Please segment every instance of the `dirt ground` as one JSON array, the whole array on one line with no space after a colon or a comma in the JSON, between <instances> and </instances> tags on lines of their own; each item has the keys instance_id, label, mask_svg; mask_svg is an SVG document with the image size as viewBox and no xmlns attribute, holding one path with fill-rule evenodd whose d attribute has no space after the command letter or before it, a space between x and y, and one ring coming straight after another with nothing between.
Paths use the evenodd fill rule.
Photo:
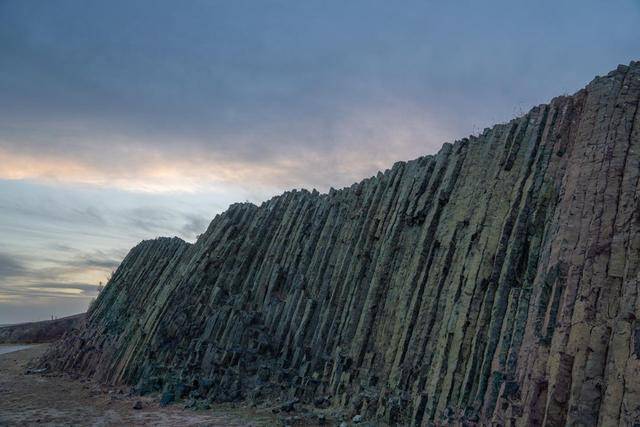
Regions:
<instances>
[{"instance_id":1,"label":"dirt ground","mask_svg":"<svg viewBox=\"0 0 640 427\"><path fill-rule=\"evenodd\" d=\"M68 377L34 373L28 374L27 369L33 365L32 361L44 352L46 345L39 345L6 354L0 354L0 426L148 426L270 426L279 424L278 420L269 413L260 413L250 408L218 406L206 411L194 411L175 405L161 407L150 397L129 396L122 390L104 388L85 380L75 380ZM142 403L142 409L132 409L137 400Z\"/></svg>"}]
</instances>

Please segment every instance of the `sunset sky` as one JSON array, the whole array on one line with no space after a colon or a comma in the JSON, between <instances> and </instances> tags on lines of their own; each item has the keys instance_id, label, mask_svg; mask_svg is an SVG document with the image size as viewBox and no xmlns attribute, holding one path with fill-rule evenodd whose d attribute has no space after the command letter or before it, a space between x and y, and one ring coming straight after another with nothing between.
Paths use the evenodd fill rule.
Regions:
<instances>
[{"instance_id":1,"label":"sunset sky","mask_svg":"<svg viewBox=\"0 0 640 427\"><path fill-rule=\"evenodd\" d=\"M0 0L0 320L0 324L42 319L85 311L97 288L133 245L143 239L175 235L192 242L212 218L234 201L259 202L290 188L339 188L391 166L393 162L436 152L440 145L510 119L555 96L575 92L595 76L640 57L640 1L493 2L367 1L67 1Z\"/></svg>"}]
</instances>

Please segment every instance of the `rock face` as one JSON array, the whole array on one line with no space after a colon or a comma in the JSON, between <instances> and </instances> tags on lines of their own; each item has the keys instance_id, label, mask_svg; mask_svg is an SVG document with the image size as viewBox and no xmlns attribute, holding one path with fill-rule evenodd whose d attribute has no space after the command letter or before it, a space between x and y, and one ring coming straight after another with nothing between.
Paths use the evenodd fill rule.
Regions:
<instances>
[{"instance_id":1,"label":"rock face","mask_svg":"<svg viewBox=\"0 0 640 427\"><path fill-rule=\"evenodd\" d=\"M331 406L383 422L416 425L489 423L527 425L632 425L640 422L640 183L640 62L633 62L591 82L585 89L536 107L524 116L486 130L481 135L444 145L438 154L396 164L391 169L342 190L326 193L290 191L259 206L238 203L216 217L194 245L169 237L143 242L130 251L97 301L83 330L69 335L47 355L47 363L59 369L80 371L106 382L135 384L141 392L157 391L171 399L190 398L223 401L280 397Z\"/></svg>"}]
</instances>

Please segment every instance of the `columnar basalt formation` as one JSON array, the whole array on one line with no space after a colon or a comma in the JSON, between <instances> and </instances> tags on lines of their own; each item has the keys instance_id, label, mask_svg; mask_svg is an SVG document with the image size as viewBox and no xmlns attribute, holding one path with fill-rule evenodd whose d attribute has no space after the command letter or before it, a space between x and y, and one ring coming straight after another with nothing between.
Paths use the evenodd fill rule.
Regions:
<instances>
[{"instance_id":1,"label":"columnar basalt formation","mask_svg":"<svg viewBox=\"0 0 640 427\"><path fill-rule=\"evenodd\" d=\"M462 423L536 425L633 425L640 422L640 309L638 300L640 264L640 119L637 114L640 95L640 62L633 62L591 82L575 95L559 97L510 122L485 130L481 135L447 144L435 155L395 164L391 169L342 190L327 193L290 191L260 205L236 204L215 218L196 244L165 238L144 242L132 249L96 302L82 331L69 335L48 354L47 361L56 368L83 372L105 382L135 385L141 392L162 391L167 396L224 401L282 396L353 411L390 423L421 425Z\"/></svg>"}]
</instances>

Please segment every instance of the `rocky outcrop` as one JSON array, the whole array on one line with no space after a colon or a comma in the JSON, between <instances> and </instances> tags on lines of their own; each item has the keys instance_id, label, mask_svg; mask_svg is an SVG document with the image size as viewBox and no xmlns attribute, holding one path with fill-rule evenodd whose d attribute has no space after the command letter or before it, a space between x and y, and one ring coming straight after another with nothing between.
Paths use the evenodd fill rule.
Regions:
<instances>
[{"instance_id":1,"label":"rocky outcrop","mask_svg":"<svg viewBox=\"0 0 640 427\"><path fill-rule=\"evenodd\" d=\"M84 313L57 319L44 321L26 323L4 326L0 327L0 344L11 343L23 343L27 344L38 343L47 343L55 341L61 338L64 334L74 330L80 328L84 320L85 315Z\"/></svg>"},{"instance_id":2,"label":"rocky outcrop","mask_svg":"<svg viewBox=\"0 0 640 427\"><path fill-rule=\"evenodd\" d=\"M481 135L444 145L438 154L395 164L391 169L342 190L327 193L291 191L260 205L236 204L216 217L195 244L164 238L142 243L130 251L97 301L82 332L70 335L47 356L48 363L60 369L80 371L106 382L134 384L141 392L160 391L167 401L183 397L221 401L283 397L341 408L389 423L420 425L467 423L533 425L632 425L640 421L640 306L638 302L640 257L640 214L638 198L640 170L640 62L636 62L598 78L573 96L559 97L510 122L485 130Z\"/></svg>"}]
</instances>

